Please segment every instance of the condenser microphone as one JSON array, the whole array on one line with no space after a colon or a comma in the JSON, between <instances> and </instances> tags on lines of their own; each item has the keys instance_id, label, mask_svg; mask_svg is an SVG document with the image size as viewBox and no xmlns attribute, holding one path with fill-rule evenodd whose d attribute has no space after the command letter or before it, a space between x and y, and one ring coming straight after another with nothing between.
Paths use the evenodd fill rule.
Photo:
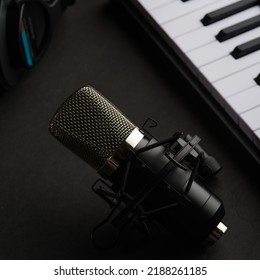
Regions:
<instances>
[{"instance_id":1,"label":"condenser microphone","mask_svg":"<svg viewBox=\"0 0 260 280\"><path fill-rule=\"evenodd\" d=\"M99 226L109 222L119 229L119 234L130 222L139 223L149 234L148 221L154 221L164 227L170 232L185 239L200 242L207 240L216 241L223 235L227 228L222 222L225 212L222 201L203 186L200 182L217 173L221 168L213 157L209 157L198 144L201 139L197 136L191 137L190 135L183 137L181 133L176 133L171 137L163 141L159 141L145 133L135 125L107 99L90 86L84 86L71 95L60 107L51 120L49 127L50 132L61 142L95 169L105 180L101 180L108 189L93 186L94 191L107 201L112 208L111 213Z\"/></svg>"}]
</instances>

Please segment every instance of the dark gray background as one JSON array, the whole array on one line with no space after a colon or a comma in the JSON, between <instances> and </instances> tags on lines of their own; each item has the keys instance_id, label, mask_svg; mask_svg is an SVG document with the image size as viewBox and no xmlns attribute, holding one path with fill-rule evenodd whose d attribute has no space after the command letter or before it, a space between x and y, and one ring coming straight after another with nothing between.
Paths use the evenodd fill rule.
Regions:
<instances>
[{"instance_id":1,"label":"dark gray background","mask_svg":"<svg viewBox=\"0 0 260 280\"><path fill-rule=\"evenodd\" d=\"M259 168L243 150L234 138L197 95L177 73L168 71L163 61L150 45L149 41L135 28L132 22L119 15L105 0L78 0L76 5L66 11L56 26L50 46L42 61L29 73L23 77L15 88L7 92L3 92L0 97L0 259L138 259L175 259L205 258L210 259L260 259L260 224L259 217L260 209ZM162 139L177 131L200 135L203 140L202 145L222 163L224 169L208 186L223 199L226 210L225 223L229 226L228 233L214 246L205 251L188 249L169 237L163 237L150 243L141 239L129 238L120 242L117 248L110 251L102 251L93 246L90 239L91 230L108 212L108 207L90 189L91 184L98 178L96 172L80 159L56 141L48 132L48 122L58 107L71 93L84 84L92 85L115 104L137 125L141 126L147 117L153 117L161 124L155 133Z\"/></svg>"}]
</instances>

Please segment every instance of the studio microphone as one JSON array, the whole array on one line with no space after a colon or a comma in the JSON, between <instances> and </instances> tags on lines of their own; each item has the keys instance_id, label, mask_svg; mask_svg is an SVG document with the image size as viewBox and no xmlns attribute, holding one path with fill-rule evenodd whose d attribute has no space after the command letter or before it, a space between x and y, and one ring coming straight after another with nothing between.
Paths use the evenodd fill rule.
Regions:
<instances>
[{"instance_id":1,"label":"studio microphone","mask_svg":"<svg viewBox=\"0 0 260 280\"><path fill-rule=\"evenodd\" d=\"M203 243L209 240L214 243L223 235L227 228L222 222L225 212L222 201L202 185L205 180L217 173L221 168L217 161L206 153L198 143L202 140L197 136L188 135L184 137L182 133L177 133L165 140L159 141L144 130L140 129L135 125L107 99L90 86L84 86L71 95L60 107L50 121L49 130L56 138L90 165L104 178L97 181L93 186L93 190L105 200L112 208L111 213L93 230L93 238L98 229L108 223L118 230L113 242L117 240L123 230L132 222L149 234L152 223L158 224L177 237L197 243Z\"/></svg>"}]
</instances>

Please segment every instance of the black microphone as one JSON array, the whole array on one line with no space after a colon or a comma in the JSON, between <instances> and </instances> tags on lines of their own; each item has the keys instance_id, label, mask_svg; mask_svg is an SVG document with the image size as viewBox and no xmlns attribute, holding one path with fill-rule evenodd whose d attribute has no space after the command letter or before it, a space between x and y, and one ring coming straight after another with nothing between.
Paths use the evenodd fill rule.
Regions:
<instances>
[{"instance_id":1,"label":"black microphone","mask_svg":"<svg viewBox=\"0 0 260 280\"><path fill-rule=\"evenodd\" d=\"M200 178L208 178L218 172L221 168L214 159L211 166L211 158L198 144L201 139L197 136L192 137L189 135L183 138L181 133L176 133L171 137L163 141L159 141L145 133L135 125L107 99L90 86L85 86L76 91L62 104L50 122L49 129L54 136L93 167L106 180L99 180L93 186L93 190L112 206L112 210L108 217L95 228L93 236L100 227L107 223L111 223L117 230L117 238L130 222L138 223L146 232L150 232L150 220L161 225L174 235L193 242L203 242L207 240L216 241L223 235L227 228L222 222L225 212L222 201L199 183ZM199 175L201 165L204 171ZM205 170L209 170L209 174L205 175Z\"/></svg>"}]
</instances>

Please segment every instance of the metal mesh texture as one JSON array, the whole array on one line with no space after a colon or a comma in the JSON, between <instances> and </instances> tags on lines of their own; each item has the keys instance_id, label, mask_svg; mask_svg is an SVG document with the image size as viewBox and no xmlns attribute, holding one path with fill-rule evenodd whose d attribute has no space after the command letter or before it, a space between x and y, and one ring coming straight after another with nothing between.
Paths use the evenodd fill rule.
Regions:
<instances>
[{"instance_id":1,"label":"metal mesh texture","mask_svg":"<svg viewBox=\"0 0 260 280\"><path fill-rule=\"evenodd\" d=\"M69 97L61 106L51 120L49 127L50 132L59 140L93 167L97 170L103 167L107 160L112 156L113 156L120 146L126 139L135 127L119 110L92 87L87 86L81 88Z\"/></svg>"}]
</instances>

